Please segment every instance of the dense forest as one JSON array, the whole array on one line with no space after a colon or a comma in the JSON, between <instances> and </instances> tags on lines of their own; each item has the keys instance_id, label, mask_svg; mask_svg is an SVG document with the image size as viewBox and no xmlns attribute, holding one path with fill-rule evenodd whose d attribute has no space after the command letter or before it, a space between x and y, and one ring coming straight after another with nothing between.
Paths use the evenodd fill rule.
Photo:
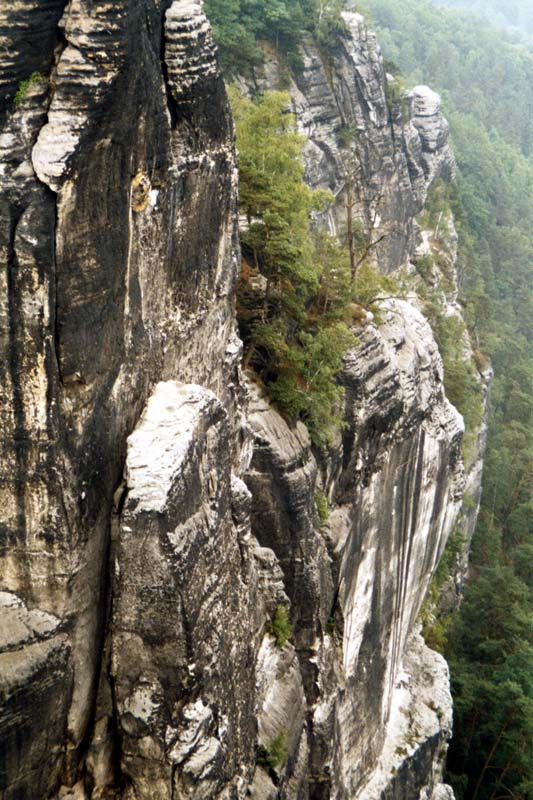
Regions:
<instances>
[{"instance_id":1,"label":"dense forest","mask_svg":"<svg viewBox=\"0 0 533 800\"><path fill-rule=\"evenodd\" d=\"M247 71L262 58L261 42L272 42L287 55L288 64L296 66L300 63L296 47L305 33L312 33L319 43L326 44L334 38L335 31L343 28L340 16L342 0L327 2L323 0L206 0L206 11L213 26L226 76L230 77L235 73Z\"/></svg>"},{"instance_id":2,"label":"dense forest","mask_svg":"<svg viewBox=\"0 0 533 800\"><path fill-rule=\"evenodd\" d=\"M482 506L472 557L472 577L462 609L451 629L446 652L451 667L455 709L455 730L448 762L449 776L459 799L528 798L533 790L533 615L532 611L533 543L531 537L533 502L531 488L533 381L532 344L533 226L533 51L504 37L502 32L453 11L438 9L418 0L406 0L400 9L395 0L371 0L369 5L386 57L398 65L409 84L425 82L442 92L451 127L458 168L456 195L452 199L460 236L460 266L463 299L472 333L483 352L491 358L495 370ZM524 19L532 13L522 4ZM503 7L509 15L516 3Z\"/></svg>"},{"instance_id":3,"label":"dense forest","mask_svg":"<svg viewBox=\"0 0 533 800\"><path fill-rule=\"evenodd\" d=\"M532 340L533 334L533 49L476 17L418 0L366 0L387 60L387 69L409 85L427 83L442 93L451 128L458 169L456 182L432 200L453 211L459 235L459 277L464 314L479 357L488 356L495 369L482 507L471 561L471 579L462 608L442 644L451 666L455 708L455 728L447 774L459 800L500 800L533 795L533 562L531 481L533 386ZM384 286L364 258L356 276L350 272L349 243L314 234L309 224L309 213L328 204L326 193L310 193L303 182L301 143L283 93L269 94L253 103L233 91L232 95L241 159L241 212L250 221L243 234L243 269L239 297L239 314L247 361L267 385L274 400L287 416L305 420L317 445L328 441L339 397L334 380L357 308L369 306ZM261 40L281 48L290 69L298 69L298 44L303 34L312 34L324 48L334 45L335 32L342 28L339 4L308 0L231 0L208 0L205 7L214 25L228 77L251 69L261 58ZM471 364L457 364L453 332L439 329L439 316L432 323L444 356L447 391L472 427L479 421L476 392L471 389ZM505 23L529 29L531 15L526 0L504 6ZM501 12L497 1L483 6Z\"/></svg>"}]
</instances>

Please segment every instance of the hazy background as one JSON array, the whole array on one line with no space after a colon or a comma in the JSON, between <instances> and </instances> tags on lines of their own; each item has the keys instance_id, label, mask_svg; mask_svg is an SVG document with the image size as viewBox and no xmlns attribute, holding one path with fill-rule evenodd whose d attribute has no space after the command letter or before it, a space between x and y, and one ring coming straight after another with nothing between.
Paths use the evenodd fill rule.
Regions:
<instances>
[{"instance_id":1,"label":"hazy background","mask_svg":"<svg viewBox=\"0 0 533 800\"><path fill-rule=\"evenodd\" d=\"M487 18L492 22L511 31L521 32L533 37L533 0L431 0L435 5L453 8L472 10Z\"/></svg>"}]
</instances>

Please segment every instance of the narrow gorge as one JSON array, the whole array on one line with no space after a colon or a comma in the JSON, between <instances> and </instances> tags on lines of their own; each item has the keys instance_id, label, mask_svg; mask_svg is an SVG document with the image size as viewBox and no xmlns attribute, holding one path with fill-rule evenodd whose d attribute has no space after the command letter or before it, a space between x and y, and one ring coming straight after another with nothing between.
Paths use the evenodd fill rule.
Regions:
<instances>
[{"instance_id":1,"label":"narrow gorge","mask_svg":"<svg viewBox=\"0 0 533 800\"><path fill-rule=\"evenodd\" d=\"M0 61L1 431L0 797L4 800L194 800L252 798L259 800L451 800L453 793L441 778L453 718L447 664L420 636L420 610L449 537L460 530L461 547L444 598L453 607L465 581L467 553L479 505L486 430L483 411L465 439L463 417L446 396L442 359L425 311L422 284L445 316L463 323L455 270L457 239L452 214L427 211L428 194L453 178L455 166L438 94L422 85L404 94L385 67L377 40L360 13L346 11L333 48L326 51L310 35L303 38L297 66L288 66L272 46L251 72L234 76L242 95L252 97L283 87L302 136L306 183L332 193L327 210L316 213L313 224L340 237L348 207L360 222L372 268L401 282L402 292L375 298L379 313L358 305L352 321L358 343L342 358L343 420L331 441L317 445L303 422L285 419L245 363L237 325L236 293L240 272L238 165L233 118L209 22L199 0L17 0L0 5ZM485 404L492 371L485 362L475 374ZM460 346L469 364L475 351L463 325Z\"/></svg>"}]
</instances>

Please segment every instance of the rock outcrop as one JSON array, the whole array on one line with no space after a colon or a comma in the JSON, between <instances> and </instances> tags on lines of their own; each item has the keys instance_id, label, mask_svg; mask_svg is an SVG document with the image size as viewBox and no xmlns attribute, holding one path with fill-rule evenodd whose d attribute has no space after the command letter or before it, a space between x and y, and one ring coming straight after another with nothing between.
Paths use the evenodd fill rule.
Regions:
<instances>
[{"instance_id":1,"label":"rock outcrop","mask_svg":"<svg viewBox=\"0 0 533 800\"><path fill-rule=\"evenodd\" d=\"M360 346L344 358L345 426L329 450L313 448L304 425L288 426L256 385L243 385L233 294L238 270L237 179L232 122L208 22L196 0L18 0L0 12L0 38L10 56L1 64L0 341L0 468L1 744L0 793L5 800L172 800L179 798L363 798L367 800L447 796L438 779L451 722L445 663L423 645L416 632L418 611L461 504L465 476L460 451L463 422L444 394L441 360L428 324L410 302L384 301L381 326L369 322L360 334ZM332 190L337 200L327 222L335 231L341 224L350 186L361 186L353 201L372 238L372 256L386 273L408 263L418 239L416 221L431 182L454 171L437 96L420 86L404 101L390 96L379 48L360 15L346 14L347 29L327 64L309 39L302 48L303 69L290 85L300 128L310 137L305 151L308 181ZM278 68L272 57L254 78L257 88L274 85ZM328 499L329 515L320 520L316 503L319 493Z\"/></svg>"},{"instance_id":2,"label":"rock outcrop","mask_svg":"<svg viewBox=\"0 0 533 800\"><path fill-rule=\"evenodd\" d=\"M451 211L438 214L437 225L428 224L421 231L418 245L415 254L417 263L423 262L427 268L424 281L431 291L434 299L439 303L443 314L458 323L458 330L463 329L459 343L465 359L477 368L472 372L479 387L482 407L480 420L476 428L469 431L463 445L465 465L465 485L463 502L460 515L454 528L463 540L451 567L451 574L440 591L438 603L435 610L439 616L448 615L457 610L463 596L468 573L470 548L476 525L481 499L483 465L488 428L487 419L489 408L489 397L493 375L491 364L479 350L475 350L464 324L462 307L460 303L456 267L458 256L458 237ZM417 268L412 264L411 273L417 274ZM420 299L412 298L415 304L420 307Z\"/></svg>"},{"instance_id":3,"label":"rock outcrop","mask_svg":"<svg viewBox=\"0 0 533 800\"><path fill-rule=\"evenodd\" d=\"M454 170L454 160L448 142L448 124L441 114L439 96L427 87L418 86L407 97L394 90L395 78L386 74L380 49L374 33L368 29L362 14L344 12L345 32L339 34L335 47L324 51L310 37L301 48L302 68L294 71L289 80L289 88L299 128L308 139L305 149L306 177L311 187L329 189L336 199L326 221L333 233L339 232L345 224L347 203L353 206L354 217L362 221L369 238L377 244L370 251L382 271L391 272L405 264L414 251L417 231L414 217L422 211L429 187L437 178L450 179ZM288 80L283 59L267 51L264 64L254 70L253 79L241 80L241 85L248 93L287 85Z\"/></svg>"},{"instance_id":4,"label":"rock outcrop","mask_svg":"<svg viewBox=\"0 0 533 800\"><path fill-rule=\"evenodd\" d=\"M397 300L389 303L386 322L378 329L368 326L360 347L345 359L346 429L333 457L325 462L314 457L304 428L292 432L262 397L253 399L250 406L250 422L255 438L254 454L245 479L252 493L252 533L278 556L291 604L295 646L298 651L309 711L311 748L310 797L358 797L382 750L408 639L433 572L461 504L463 472L459 451L463 427L461 418L445 398L442 383L442 365L427 322L408 304ZM319 489L329 497L329 519L320 527L314 505Z\"/></svg>"},{"instance_id":5,"label":"rock outcrop","mask_svg":"<svg viewBox=\"0 0 533 800\"><path fill-rule=\"evenodd\" d=\"M123 798L170 800L177 796L204 798L219 796L223 790L236 796L253 756L255 726L250 711L254 703L253 593L250 556L241 548L232 517L231 458L229 417L214 394L198 386L159 382L134 433L129 437L126 465L126 486L114 558L116 572L113 591L111 673L120 742L120 769L129 786Z\"/></svg>"},{"instance_id":6,"label":"rock outcrop","mask_svg":"<svg viewBox=\"0 0 533 800\"><path fill-rule=\"evenodd\" d=\"M358 639L375 631L376 641L355 646L356 657L340 679L338 670L331 679L343 686L353 668L356 691L345 693L360 700L350 711L331 710L334 703L318 703L320 723L312 727L317 756L310 761L314 796L345 796L406 797L431 795L435 775L439 775L450 725L443 724L438 747L428 750L435 758L418 763L418 784L392 780L392 770L396 770L394 724L386 724L396 701L396 680L408 651L407 642L431 575L450 531L459 524L464 534L464 556L453 572L447 605L457 605L466 575L468 550L478 510L486 427L480 426L465 475L468 503L461 509L461 479L455 476L454 502L448 499L439 534L416 513L412 532L426 530L426 544L432 541L438 552L411 557L417 546L410 540L408 562L395 563L395 555L402 551L401 538L394 540L394 526L407 510L393 510L397 497L387 495L391 485L402 498L409 489L394 471L378 478L380 447L389 459L397 446L398 431L386 433L391 420L406 414L406 430L422 432L426 428L418 414L427 402L435 407L435 431L447 417L426 380L438 357L431 333L408 302L388 307L388 322L371 335L368 327L361 348L347 359L343 381L346 389L348 426L333 453L319 460L320 488L330 500L330 519L323 529L333 558L333 596L336 610L329 619L348 620ZM307 181L314 188L330 189L336 199L324 222L333 233L344 233L348 205L363 224L368 247L365 256L386 273L417 274L412 262L423 251L446 261L446 278L453 290L441 302L462 320L454 272L458 243L451 219L441 225L451 225L450 243L445 254L435 232L421 230L417 219L436 180L451 180L455 167L439 96L425 85L404 94L396 78L386 73L377 41L360 14L343 13L346 28L333 49L318 48L310 37L300 49L301 66L288 76L283 60L269 49L251 79L240 79L240 87L248 94L288 85L298 126L307 139L304 151ZM358 554L366 553L343 609L346 577L340 573L344 547L348 547L347 565L354 569ZM415 440L407 438L399 462L414 481L418 470ZM425 463L419 471L449 489L454 483L452 477ZM374 664L386 629L394 642L390 652L382 654L381 670ZM404 568L411 590L402 585L394 602L388 597ZM305 550L321 554L322 543L312 543L302 520ZM322 679L327 672L314 651L306 656ZM435 692L447 683L435 654ZM363 659L358 667L357 653L372 650L373 672ZM273 489L260 486L253 493L263 505ZM280 472L293 476L294 468L288 464L285 470L269 468L278 487ZM362 788L378 760L381 764L380 781L369 777L367 790ZM364 495L360 486L372 476L376 485L372 494ZM443 456L443 466L459 458L457 446ZM390 509L394 520L375 518L377 507ZM288 541L294 549L294 526L290 536L282 535L282 563ZM292 591L295 597L306 591L313 596L308 575L305 586ZM379 592L380 570L384 564L391 567ZM331 585L315 570L315 584L330 589ZM382 606L371 611L372 591L378 593ZM317 704L317 687L308 690L308 704ZM423 381L411 371L421 357ZM350 743L327 747L345 733ZM479 378L487 394L491 371ZM267 529L277 531L284 527L268 518ZM472 357L472 347L465 333L465 357ZM358 533L353 532L354 516L361 514ZM407 395L398 403L398 381ZM416 746L425 747L421 726ZM376 393L371 403L365 403L365 392ZM327 704L330 728L323 726ZM336 714L353 715L338 723ZM413 697L417 697L416 676L412 682ZM300 507L294 498L287 505L291 509ZM421 305L414 294L410 302L420 309ZM359 582L368 581L366 597ZM450 438L451 423L441 445ZM324 571L324 558L319 554L318 562ZM279 517L279 497L273 503ZM344 641L347 654L355 649ZM271 447L280 435L272 434Z\"/></svg>"}]
</instances>

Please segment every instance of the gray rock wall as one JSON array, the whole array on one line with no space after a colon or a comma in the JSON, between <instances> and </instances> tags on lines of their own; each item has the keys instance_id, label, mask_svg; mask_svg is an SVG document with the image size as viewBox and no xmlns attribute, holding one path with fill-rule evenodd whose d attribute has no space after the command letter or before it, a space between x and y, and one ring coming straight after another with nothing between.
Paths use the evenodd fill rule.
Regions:
<instances>
[{"instance_id":1,"label":"gray rock wall","mask_svg":"<svg viewBox=\"0 0 533 800\"><path fill-rule=\"evenodd\" d=\"M481 498L483 467L488 428L489 400L493 374L491 365L479 350L475 350L469 335L465 329L461 343L464 357L475 365L474 376L478 383L482 404L482 418L476 430L469 432L464 443L465 478L464 501L454 530L462 537L462 544L451 565L451 574L440 591L439 598L434 610L437 615L448 615L457 609L462 599L468 574L471 541L475 531ZM416 254L417 258L424 258L429 267L426 279L435 299L440 303L443 314L464 324L463 309L459 301L459 291L456 269L458 253L458 237L451 211L439 215L436 225L421 230ZM417 275L415 267L410 265L411 274ZM415 300L416 305L420 306L420 300Z\"/></svg>"},{"instance_id":2,"label":"gray rock wall","mask_svg":"<svg viewBox=\"0 0 533 800\"><path fill-rule=\"evenodd\" d=\"M241 86L248 93L288 86L299 129L309 138L305 148L306 179L313 188L330 189L336 201L324 222L341 237L345 231L346 203L353 204L353 217L362 221L369 241L377 243L368 253L384 272L391 272L405 264L413 252L416 244L415 216L422 211L429 186L437 178L450 179L454 170L454 160L448 142L448 124L441 114L439 97L426 86L417 87L404 99L395 99L386 84L395 82L386 75L380 49L374 33L368 29L362 14L344 12L343 16L347 30L339 35L334 48L318 48L311 38L303 43L300 53L303 68L293 70L289 77L282 59L268 50L265 54L265 63L254 70L253 79L240 79ZM351 184L352 192L349 198L346 190Z\"/></svg>"},{"instance_id":3,"label":"gray rock wall","mask_svg":"<svg viewBox=\"0 0 533 800\"><path fill-rule=\"evenodd\" d=\"M195 381L215 390L232 415L238 394L232 389L240 350L235 337L233 294L236 267L235 222L236 177L232 126L208 25L198 5L179 2L108 2L32 3L25 1L1 6L0 31L10 55L1 86L6 98L0 140L2 154L0 311L1 331L0 419L2 428L0 560L1 585L32 609L56 616L63 637L56 642L58 668L64 671L63 688L42 692L40 722L33 730L12 720L15 755L6 762L1 789L6 799L26 797L32 772L49 763L45 776L34 781L31 797L47 797L60 778L71 785L80 776L89 740L104 637L104 615L109 586L108 560L113 496L122 478L128 436L137 422L155 381L165 377ZM39 658L28 653L27 682L17 689L17 701L30 706L42 674ZM35 69L44 76L28 86L25 96L14 102L15 83ZM234 452L238 436L233 425L227 452ZM16 646L25 661L26 645L22 639Z\"/></svg>"},{"instance_id":4,"label":"gray rock wall","mask_svg":"<svg viewBox=\"0 0 533 800\"><path fill-rule=\"evenodd\" d=\"M253 758L255 733L254 704L254 618L252 607L255 598L250 559L240 545L232 514L230 429L227 414L214 394L198 386L168 382L158 384L134 433L128 439L126 491L114 557L116 573L113 588L111 678L118 724L121 773L130 785L123 798L170 800L174 797L209 798L228 792L233 783L233 795L246 784L247 768Z\"/></svg>"},{"instance_id":5,"label":"gray rock wall","mask_svg":"<svg viewBox=\"0 0 533 800\"><path fill-rule=\"evenodd\" d=\"M358 797L381 755L408 640L428 585L460 507L464 480L460 448L463 427L461 418L445 398L442 381L442 365L427 322L409 304L399 301L390 302L385 323L379 329L369 326L360 347L346 358L346 430L335 448L336 471L323 482L330 465L315 459L304 431L291 431L264 399L257 396L250 405L250 422L255 438L254 456L245 478L252 494L252 531L262 545L273 549L279 559L291 604L291 616L308 705L311 753L309 781L311 797ZM330 506L329 518L321 527L313 505L319 490L326 491Z\"/></svg>"}]
</instances>

